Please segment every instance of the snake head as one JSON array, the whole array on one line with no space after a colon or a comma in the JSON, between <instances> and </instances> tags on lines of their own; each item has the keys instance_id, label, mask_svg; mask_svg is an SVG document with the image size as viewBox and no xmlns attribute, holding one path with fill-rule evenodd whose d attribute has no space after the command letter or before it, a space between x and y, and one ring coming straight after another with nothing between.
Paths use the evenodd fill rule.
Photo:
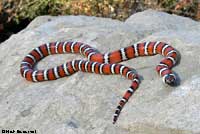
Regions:
<instances>
[{"instance_id":1,"label":"snake head","mask_svg":"<svg viewBox=\"0 0 200 134\"><path fill-rule=\"evenodd\" d=\"M166 74L163 78L163 82L171 86L177 85L176 84L176 76L175 75L171 73L172 74Z\"/></svg>"}]
</instances>

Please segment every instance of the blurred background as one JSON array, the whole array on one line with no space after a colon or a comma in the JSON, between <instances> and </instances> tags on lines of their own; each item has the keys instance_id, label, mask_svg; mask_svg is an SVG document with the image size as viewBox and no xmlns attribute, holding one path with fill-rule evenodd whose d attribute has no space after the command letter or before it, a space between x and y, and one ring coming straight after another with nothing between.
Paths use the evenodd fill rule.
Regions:
<instances>
[{"instance_id":1,"label":"blurred background","mask_svg":"<svg viewBox=\"0 0 200 134\"><path fill-rule=\"evenodd\" d=\"M197 21L200 21L200 0L0 0L0 42L2 42L8 38L13 34L18 32L27 26L35 17L43 15L51 15L55 16L62 15L84 15L91 16L104 17L116 19L123 21L133 14L150 8L155 10L162 11L172 14L175 14L183 16L189 17Z\"/></svg>"}]
</instances>

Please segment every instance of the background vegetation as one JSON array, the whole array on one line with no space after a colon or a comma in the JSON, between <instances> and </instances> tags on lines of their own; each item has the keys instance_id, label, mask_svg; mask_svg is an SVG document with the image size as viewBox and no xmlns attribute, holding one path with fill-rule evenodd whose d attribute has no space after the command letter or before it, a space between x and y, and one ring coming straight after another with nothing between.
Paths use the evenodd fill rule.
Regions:
<instances>
[{"instance_id":1,"label":"background vegetation","mask_svg":"<svg viewBox=\"0 0 200 134\"><path fill-rule=\"evenodd\" d=\"M32 20L36 17L42 15L83 15L103 17L107 17L115 19L124 20L132 14L136 12L142 11L148 8L152 8L156 10L164 11L166 12L180 15L190 17L196 20L200 20L200 0L0 0L0 36L1 40L2 40L11 34L16 32L23 28ZM2 35L6 36L4 38Z\"/></svg>"}]
</instances>

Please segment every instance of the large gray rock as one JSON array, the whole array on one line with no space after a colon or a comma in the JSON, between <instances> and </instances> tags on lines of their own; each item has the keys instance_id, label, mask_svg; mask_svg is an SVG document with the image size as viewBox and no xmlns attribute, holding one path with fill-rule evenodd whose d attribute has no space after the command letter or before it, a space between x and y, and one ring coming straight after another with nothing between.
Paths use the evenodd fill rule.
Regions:
<instances>
[{"instance_id":1,"label":"large gray rock","mask_svg":"<svg viewBox=\"0 0 200 134\"><path fill-rule=\"evenodd\" d=\"M18 130L37 130L37 134L130 134L134 133L141 134L199 134L200 132L200 31L200 23L190 19L151 10L149 10L133 15L124 22L109 19L83 16L74 16L54 17L46 16L37 18L25 29L12 37L0 45L0 68L1 72L0 79L0 129ZM69 77L47 82L35 83L28 82L20 76L19 67L21 61L28 52L43 43L54 41L63 41L68 40L81 41L87 43L96 48L103 53L119 49L119 48L128 46L136 42L147 41L163 41L173 45L181 54L181 62L173 69L180 77L180 85L176 87L170 87L163 84L161 78L156 74L155 67L162 57L158 55L157 56L137 58L122 63L134 68L144 77L139 88L124 108L116 125L112 125L112 116L116 106L122 95L129 86L131 82L120 76L111 75L107 76L79 72ZM81 55L67 54L50 56L38 63L37 68L42 69L53 67L73 59L82 59Z\"/></svg>"}]
</instances>

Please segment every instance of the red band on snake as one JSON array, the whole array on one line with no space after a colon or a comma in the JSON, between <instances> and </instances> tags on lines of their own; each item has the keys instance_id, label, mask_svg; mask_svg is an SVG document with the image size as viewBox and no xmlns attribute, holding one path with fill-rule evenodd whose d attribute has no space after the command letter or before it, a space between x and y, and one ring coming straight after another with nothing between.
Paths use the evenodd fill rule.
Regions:
<instances>
[{"instance_id":1,"label":"red band on snake","mask_svg":"<svg viewBox=\"0 0 200 134\"><path fill-rule=\"evenodd\" d=\"M102 54L92 47L86 44L79 42L55 42L44 44L32 50L24 59L21 63L20 70L22 77L26 78L26 80L34 82L38 82L51 80L55 80L62 77L69 76L73 74L78 71L88 72L92 73L109 75L110 74L119 74L123 76L132 81L131 85L125 93L119 103L114 114L113 123L116 122L122 109L126 103L139 86L140 82L139 78L135 71L131 68L117 63L141 56L150 56L160 54L165 58L157 65L156 70L161 77L163 78L163 82L170 85L174 85L176 82L176 78L175 74L171 70L173 66L177 63L177 51L171 46L163 42L155 41L157 42L149 42L137 43L127 47L108 53ZM56 67L44 70L34 70L33 68L36 63L45 57L49 55L58 54L62 54L64 53L78 53L86 57L89 60L73 60Z\"/></svg>"}]
</instances>

